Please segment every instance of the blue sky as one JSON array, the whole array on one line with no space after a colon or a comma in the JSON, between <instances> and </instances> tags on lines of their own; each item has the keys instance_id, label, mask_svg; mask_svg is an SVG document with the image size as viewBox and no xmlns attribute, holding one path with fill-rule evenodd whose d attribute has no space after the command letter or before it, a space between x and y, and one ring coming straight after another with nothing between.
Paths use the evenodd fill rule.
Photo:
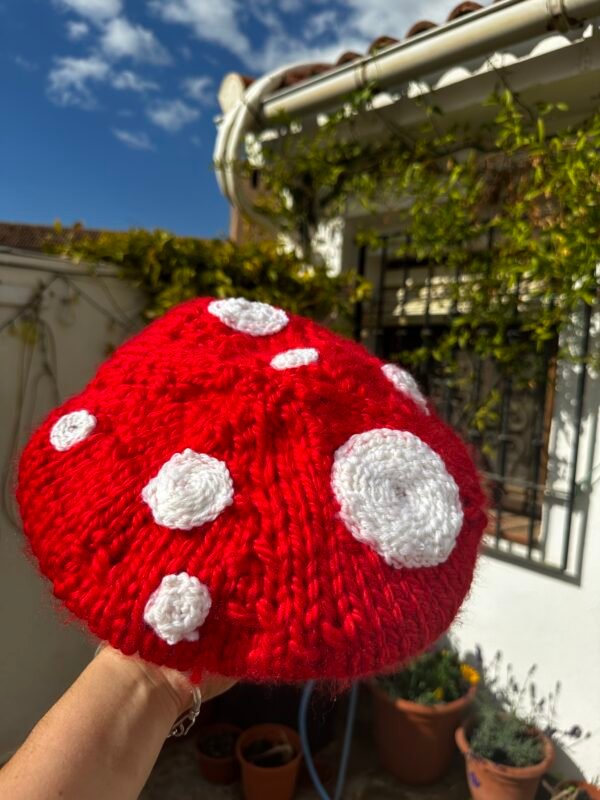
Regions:
<instances>
[{"instance_id":1,"label":"blue sky","mask_svg":"<svg viewBox=\"0 0 600 800\"><path fill-rule=\"evenodd\" d=\"M200 236L224 236L228 226L228 206L219 192L211 164L218 88L223 75L232 70L256 76L288 62L329 60L347 49L363 50L373 38L384 33L401 37L413 21L425 16L441 22L453 3L442 0L427 0L426 4L409 0L238 0L0 0L0 87L2 106L0 125L0 220L43 223L83 221L86 226L124 229L134 226L169 228L177 233Z\"/></svg>"}]
</instances>

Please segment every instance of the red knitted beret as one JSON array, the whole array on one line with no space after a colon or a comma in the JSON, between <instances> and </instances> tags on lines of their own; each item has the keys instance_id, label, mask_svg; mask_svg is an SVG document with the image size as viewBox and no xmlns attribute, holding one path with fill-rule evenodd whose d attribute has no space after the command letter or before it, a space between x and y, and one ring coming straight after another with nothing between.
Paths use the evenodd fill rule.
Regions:
<instances>
[{"instance_id":1,"label":"red knitted beret","mask_svg":"<svg viewBox=\"0 0 600 800\"><path fill-rule=\"evenodd\" d=\"M259 680L345 679L380 671L422 651L448 628L468 590L485 521L484 502L477 474L462 442L433 413L410 375L315 323L262 303L204 298L181 304L120 347L83 391L52 412L27 444L21 460L17 493L26 536L43 573L52 581L55 595L99 637L128 654L190 672L195 681L206 671Z\"/></svg>"}]
</instances>

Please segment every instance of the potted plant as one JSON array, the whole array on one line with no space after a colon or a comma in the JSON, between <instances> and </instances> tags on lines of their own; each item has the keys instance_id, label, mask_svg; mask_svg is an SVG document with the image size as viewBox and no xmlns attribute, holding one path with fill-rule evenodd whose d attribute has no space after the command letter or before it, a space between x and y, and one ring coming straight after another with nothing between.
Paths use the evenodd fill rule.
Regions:
<instances>
[{"instance_id":1,"label":"potted plant","mask_svg":"<svg viewBox=\"0 0 600 800\"><path fill-rule=\"evenodd\" d=\"M456 730L456 742L465 759L468 784L473 800L534 800L542 777L554 761L554 748L551 739L526 720L511 712L480 707L477 712L477 717L462 725Z\"/></svg>"},{"instance_id":2,"label":"potted plant","mask_svg":"<svg viewBox=\"0 0 600 800\"><path fill-rule=\"evenodd\" d=\"M395 674L380 676L370 684L374 699L374 733L380 759L385 768L403 782L414 785L435 783L450 769L455 752L454 731L466 714L475 696L479 675L477 671L461 661L457 653L451 648L424 653Z\"/></svg>"},{"instance_id":3,"label":"potted plant","mask_svg":"<svg viewBox=\"0 0 600 800\"><path fill-rule=\"evenodd\" d=\"M239 766L235 756L235 749L236 743L241 733L241 729L236 726L225 723L213 723L202 728L197 737L197 748L198 760L201 773L205 779L212 783L219 784L228 784L235 781L239 773Z\"/></svg>"},{"instance_id":4,"label":"potted plant","mask_svg":"<svg viewBox=\"0 0 600 800\"><path fill-rule=\"evenodd\" d=\"M552 800L600 800L600 788L596 785L582 781L576 780L570 780L566 781L562 781L553 791L551 796Z\"/></svg>"},{"instance_id":5,"label":"potted plant","mask_svg":"<svg viewBox=\"0 0 600 800\"><path fill-rule=\"evenodd\" d=\"M475 714L456 730L456 741L465 759L467 778L472 800L534 800L541 780L552 764L555 751L552 739L562 742L565 738L580 738L582 733L578 725L567 731L560 731L553 723L556 713L556 702L560 692L560 683L548 696L538 699L535 685L532 679L537 667L531 667L522 685L515 679L511 664L507 665L505 679L501 680L500 674L502 654L498 651L489 670L484 669L481 659L480 669L483 679L475 708Z\"/></svg>"},{"instance_id":6,"label":"potted plant","mask_svg":"<svg viewBox=\"0 0 600 800\"><path fill-rule=\"evenodd\" d=\"M239 738L236 745L236 754L241 766L243 792L246 800L291 800L296 787L301 758L301 746L298 734L292 729L286 726L277 724L261 724L248 729Z\"/></svg>"}]
</instances>

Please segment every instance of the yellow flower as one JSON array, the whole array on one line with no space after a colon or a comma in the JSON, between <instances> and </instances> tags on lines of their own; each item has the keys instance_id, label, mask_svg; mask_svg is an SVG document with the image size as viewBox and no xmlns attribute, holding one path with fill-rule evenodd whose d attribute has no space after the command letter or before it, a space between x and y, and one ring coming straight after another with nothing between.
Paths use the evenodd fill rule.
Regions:
<instances>
[{"instance_id":1,"label":"yellow flower","mask_svg":"<svg viewBox=\"0 0 600 800\"><path fill-rule=\"evenodd\" d=\"M437 701L442 701L444 698L444 690L440 687L439 687L434 690L433 695L434 699Z\"/></svg>"},{"instance_id":2,"label":"yellow flower","mask_svg":"<svg viewBox=\"0 0 600 800\"><path fill-rule=\"evenodd\" d=\"M477 685L480 681L480 674L473 668L467 664L463 663L460 667L462 677L466 680L472 685Z\"/></svg>"}]
</instances>

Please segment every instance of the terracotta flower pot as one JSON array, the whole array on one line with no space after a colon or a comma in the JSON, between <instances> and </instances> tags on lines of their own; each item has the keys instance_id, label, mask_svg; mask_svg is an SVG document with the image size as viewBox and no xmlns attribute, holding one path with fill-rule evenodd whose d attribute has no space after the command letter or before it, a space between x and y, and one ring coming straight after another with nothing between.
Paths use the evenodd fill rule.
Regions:
<instances>
[{"instance_id":1,"label":"terracotta flower pot","mask_svg":"<svg viewBox=\"0 0 600 800\"><path fill-rule=\"evenodd\" d=\"M254 726L243 733L238 740L236 746L236 754L241 766L243 793L246 800L291 800L295 791L301 759L301 744L298 734L292 729L284 725L272 724L263 724ZM249 760L245 754L251 745L264 740L274 744L288 743L293 747L295 754L291 760L278 766L261 766Z\"/></svg>"},{"instance_id":2,"label":"terracotta flower pot","mask_svg":"<svg viewBox=\"0 0 600 800\"><path fill-rule=\"evenodd\" d=\"M539 731L534 732L543 742L544 756L540 763L526 767L511 767L497 764L472 752L468 741L469 725L463 725L456 730L456 742L465 759L467 778L471 796L475 800L534 800L542 777L549 769L554 759L554 748L551 740Z\"/></svg>"},{"instance_id":3,"label":"terracotta flower pot","mask_svg":"<svg viewBox=\"0 0 600 800\"><path fill-rule=\"evenodd\" d=\"M565 781L562 781L556 788L559 792L573 786L577 787L577 789L585 790L589 796L590 800L600 800L600 787L582 781L574 780L569 780Z\"/></svg>"},{"instance_id":4,"label":"terracotta flower pot","mask_svg":"<svg viewBox=\"0 0 600 800\"><path fill-rule=\"evenodd\" d=\"M393 699L373 682L370 687L374 698L374 733L380 759L384 767L401 781L415 786L435 783L449 771L456 750L454 732L467 713L476 693L476 687L472 686L464 696L455 701L428 706L422 705L403 699Z\"/></svg>"},{"instance_id":5,"label":"terracotta flower pot","mask_svg":"<svg viewBox=\"0 0 600 800\"><path fill-rule=\"evenodd\" d=\"M239 772L239 766L235 753L235 745L242 730L236 726L225 723L215 723L206 726L200 730L197 738L198 760L202 776L208 781L215 784L230 784L238 778ZM233 745L230 753L224 752L221 756L220 751L225 737L233 739Z\"/></svg>"}]
</instances>

